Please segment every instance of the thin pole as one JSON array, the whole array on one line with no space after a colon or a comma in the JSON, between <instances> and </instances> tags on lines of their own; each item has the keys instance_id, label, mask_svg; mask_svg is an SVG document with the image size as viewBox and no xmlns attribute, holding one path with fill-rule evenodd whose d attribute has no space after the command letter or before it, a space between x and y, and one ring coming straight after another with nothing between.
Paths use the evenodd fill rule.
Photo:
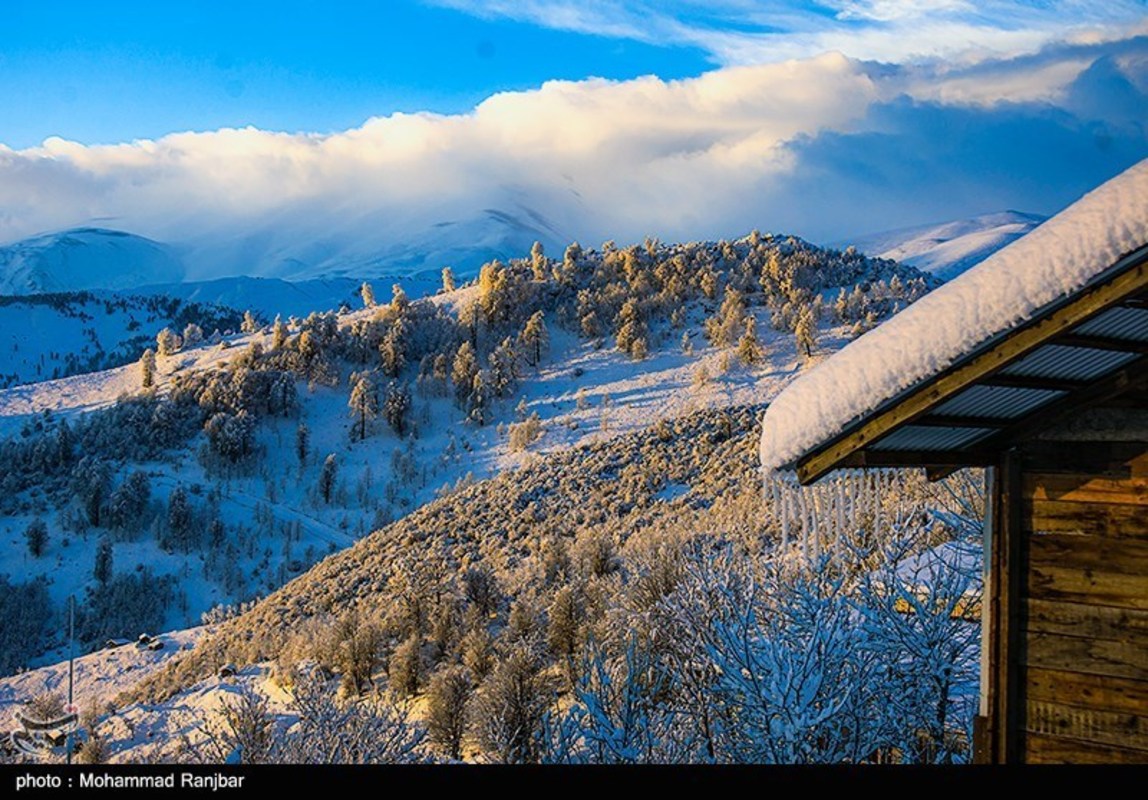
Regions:
<instances>
[{"instance_id":1,"label":"thin pole","mask_svg":"<svg viewBox=\"0 0 1148 800\"><path fill-rule=\"evenodd\" d=\"M69 595L69 662L68 685L68 698L69 714L74 710L74 605L74 595ZM69 726L66 742L66 752L67 764L72 764L73 737L72 726Z\"/></svg>"}]
</instances>

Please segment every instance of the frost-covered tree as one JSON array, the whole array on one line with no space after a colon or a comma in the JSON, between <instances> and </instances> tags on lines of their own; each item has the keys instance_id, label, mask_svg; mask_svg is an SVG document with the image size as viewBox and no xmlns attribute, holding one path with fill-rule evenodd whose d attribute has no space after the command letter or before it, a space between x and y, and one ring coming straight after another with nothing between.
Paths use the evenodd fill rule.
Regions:
<instances>
[{"instance_id":1,"label":"frost-covered tree","mask_svg":"<svg viewBox=\"0 0 1148 800\"><path fill-rule=\"evenodd\" d=\"M309 450L310 435L310 431L307 425L301 422L297 427L295 441L295 454L300 467L306 463Z\"/></svg>"},{"instance_id":2,"label":"frost-covered tree","mask_svg":"<svg viewBox=\"0 0 1148 800\"><path fill-rule=\"evenodd\" d=\"M518 356L509 337L506 337L491 353L489 359L491 376L495 395L500 398L505 397L514 391L519 378L518 365Z\"/></svg>"},{"instance_id":3,"label":"frost-covered tree","mask_svg":"<svg viewBox=\"0 0 1148 800\"><path fill-rule=\"evenodd\" d=\"M197 346L204 340L204 333L202 329L198 324L191 322L186 325L182 335L183 345L188 348Z\"/></svg>"},{"instance_id":4,"label":"frost-covered tree","mask_svg":"<svg viewBox=\"0 0 1148 800\"><path fill-rule=\"evenodd\" d=\"M111 541L106 535L100 539L96 549L92 576L101 584L106 584L111 580L113 573L113 550Z\"/></svg>"},{"instance_id":5,"label":"frost-covered tree","mask_svg":"<svg viewBox=\"0 0 1148 800\"><path fill-rule=\"evenodd\" d=\"M408 327L401 317L387 330L379 347L382 368L386 376L396 378L407 363L406 356L409 336Z\"/></svg>"},{"instance_id":6,"label":"frost-covered tree","mask_svg":"<svg viewBox=\"0 0 1148 800\"><path fill-rule=\"evenodd\" d=\"M293 711L298 715L298 723L293 735L286 739L278 760L291 764L389 764L418 763L426 760L423 750L426 733L424 728L410 721L403 711L380 696L351 701L339 702L318 677L312 674L299 682L294 691Z\"/></svg>"},{"instance_id":7,"label":"frost-covered tree","mask_svg":"<svg viewBox=\"0 0 1148 800\"><path fill-rule=\"evenodd\" d=\"M628 299L623 305L618 315L616 322L617 327L616 340L617 349L635 359L642 359L648 352L648 331L645 320L636 302L632 299Z\"/></svg>"},{"instance_id":8,"label":"frost-covered tree","mask_svg":"<svg viewBox=\"0 0 1148 800\"><path fill-rule=\"evenodd\" d=\"M495 395L490 370L482 369L475 374L472 386L472 390L468 400L469 417L480 425L485 425L489 418L490 407Z\"/></svg>"},{"instance_id":9,"label":"frost-covered tree","mask_svg":"<svg viewBox=\"0 0 1148 800\"><path fill-rule=\"evenodd\" d=\"M744 332L739 340L737 353L740 361L745 365L754 365L760 362L762 358L762 350L757 337L755 318L751 315L746 315L744 322Z\"/></svg>"},{"instance_id":10,"label":"frost-covered tree","mask_svg":"<svg viewBox=\"0 0 1148 800\"><path fill-rule=\"evenodd\" d=\"M733 344L737 339L739 333L744 327L744 321L746 313L746 306L745 299L741 292L731 287L727 287L722 304L716 315L707 320L705 324L706 335L715 346L724 347Z\"/></svg>"},{"instance_id":11,"label":"frost-covered tree","mask_svg":"<svg viewBox=\"0 0 1148 800\"><path fill-rule=\"evenodd\" d=\"M156 336L157 351L160 356L170 356L179 350L182 344L180 337L169 328L165 327Z\"/></svg>"},{"instance_id":12,"label":"frost-covered tree","mask_svg":"<svg viewBox=\"0 0 1148 800\"><path fill-rule=\"evenodd\" d=\"M811 357L816 346L817 334L817 322L812 309L806 305L799 314L794 331L798 349L804 353L806 357Z\"/></svg>"},{"instance_id":13,"label":"frost-covered tree","mask_svg":"<svg viewBox=\"0 0 1148 800\"><path fill-rule=\"evenodd\" d=\"M72 474L72 489L84 512L89 523L94 527L100 526L111 484L112 472L110 465L102 459L92 456L85 456L76 465Z\"/></svg>"},{"instance_id":14,"label":"frost-covered tree","mask_svg":"<svg viewBox=\"0 0 1148 800\"><path fill-rule=\"evenodd\" d=\"M260 327L257 319L251 311L248 310L244 312L243 319L241 323L241 333L253 333Z\"/></svg>"},{"instance_id":15,"label":"frost-covered tree","mask_svg":"<svg viewBox=\"0 0 1148 800\"><path fill-rule=\"evenodd\" d=\"M473 389L474 380L478 370L478 363L474 349L470 342L463 342L456 353L451 370L451 380L455 387L456 399L464 406Z\"/></svg>"},{"instance_id":16,"label":"frost-covered tree","mask_svg":"<svg viewBox=\"0 0 1148 800\"><path fill-rule=\"evenodd\" d=\"M483 683L482 690L476 698L475 719L478 739L489 756L503 763L534 763L540 759L539 736L545 716L552 703L553 689L546 677L540 672L536 656L524 647L515 647Z\"/></svg>"},{"instance_id":17,"label":"frost-covered tree","mask_svg":"<svg viewBox=\"0 0 1148 800\"><path fill-rule=\"evenodd\" d=\"M406 384L395 381L391 381L388 385L385 392L383 406L383 414L387 423L397 435L401 437L405 435L407 428L407 421L412 401L410 391Z\"/></svg>"},{"instance_id":18,"label":"frost-covered tree","mask_svg":"<svg viewBox=\"0 0 1148 800\"><path fill-rule=\"evenodd\" d=\"M29 523L24 532L27 548L30 555L35 558L41 557L46 549L48 540L48 530L44 521L39 518L35 518Z\"/></svg>"},{"instance_id":19,"label":"frost-covered tree","mask_svg":"<svg viewBox=\"0 0 1148 800\"><path fill-rule=\"evenodd\" d=\"M194 533L192 509L186 488L181 484L174 488L169 498L167 515L168 541L169 548L177 547L185 553L189 552L193 544Z\"/></svg>"},{"instance_id":20,"label":"frost-covered tree","mask_svg":"<svg viewBox=\"0 0 1148 800\"><path fill-rule=\"evenodd\" d=\"M526 356L527 363L531 366L538 366L549 345L549 334L546 326L543 311L537 311L527 321L519 336L519 341Z\"/></svg>"},{"instance_id":21,"label":"frost-covered tree","mask_svg":"<svg viewBox=\"0 0 1148 800\"><path fill-rule=\"evenodd\" d=\"M288 338L288 328L279 315L276 315L272 328L272 351L281 351L286 345Z\"/></svg>"},{"instance_id":22,"label":"frost-covered tree","mask_svg":"<svg viewBox=\"0 0 1148 800\"><path fill-rule=\"evenodd\" d=\"M144 350L139 361L142 388L147 389L154 387L155 383L156 365L156 355L154 350L149 348Z\"/></svg>"},{"instance_id":23,"label":"frost-covered tree","mask_svg":"<svg viewBox=\"0 0 1148 800\"><path fill-rule=\"evenodd\" d=\"M456 281L455 276L451 267L447 266L442 269L441 277L442 279L442 288L444 292L453 292L456 288Z\"/></svg>"},{"instance_id":24,"label":"frost-covered tree","mask_svg":"<svg viewBox=\"0 0 1148 800\"><path fill-rule=\"evenodd\" d=\"M212 452L231 464L236 464L247 458L254 450L255 421L244 408L236 413L220 412L212 416L205 425L204 429Z\"/></svg>"},{"instance_id":25,"label":"frost-covered tree","mask_svg":"<svg viewBox=\"0 0 1148 800\"><path fill-rule=\"evenodd\" d=\"M392 285L392 299L390 303L390 307L397 316L401 317L409 311L411 303L408 296L400 284L397 283Z\"/></svg>"},{"instance_id":26,"label":"frost-covered tree","mask_svg":"<svg viewBox=\"0 0 1148 800\"><path fill-rule=\"evenodd\" d=\"M319 494L325 504L330 504L333 497L337 471L337 462L335 454L331 453L326 457L319 476L318 485Z\"/></svg>"},{"instance_id":27,"label":"frost-covered tree","mask_svg":"<svg viewBox=\"0 0 1148 800\"><path fill-rule=\"evenodd\" d=\"M377 304L373 287L369 282L364 281L360 288L360 293L363 305L366 308L372 308Z\"/></svg>"},{"instance_id":28,"label":"frost-covered tree","mask_svg":"<svg viewBox=\"0 0 1148 800\"><path fill-rule=\"evenodd\" d=\"M532 246L530 251L532 272L535 280L542 281L547 278L547 273L548 261L545 255L544 247L540 241L535 241Z\"/></svg>"},{"instance_id":29,"label":"frost-covered tree","mask_svg":"<svg viewBox=\"0 0 1148 800\"><path fill-rule=\"evenodd\" d=\"M109 524L116 529L124 530L141 522L151 497L150 482L146 473L136 470L129 475L110 495L108 505Z\"/></svg>"},{"instance_id":30,"label":"frost-covered tree","mask_svg":"<svg viewBox=\"0 0 1148 800\"><path fill-rule=\"evenodd\" d=\"M388 662L388 680L390 688L401 696L410 696L417 692L422 681L424 669L421 648L422 642L418 632L414 631L400 644L396 647Z\"/></svg>"},{"instance_id":31,"label":"frost-covered tree","mask_svg":"<svg viewBox=\"0 0 1148 800\"><path fill-rule=\"evenodd\" d=\"M427 693L427 726L430 739L448 759L459 760L462 756L462 744L467 728L467 712L474 688L470 671L464 666L455 665L442 668L431 679Z\"/></svg>"},{"instance_id":32,"label":"frost-covered tree","mask_svg":"<svg viewBox=\"0 0 1148 800\"><path fill-rule=\"evenodd\" d=\"M378 415L379 407L379 401L377 389L370 373L360 373L352 376L352 388L348 404L354 423L352 430L352 440L361 441L366 438L369 422Z\"/></svg>"}]
</instances>

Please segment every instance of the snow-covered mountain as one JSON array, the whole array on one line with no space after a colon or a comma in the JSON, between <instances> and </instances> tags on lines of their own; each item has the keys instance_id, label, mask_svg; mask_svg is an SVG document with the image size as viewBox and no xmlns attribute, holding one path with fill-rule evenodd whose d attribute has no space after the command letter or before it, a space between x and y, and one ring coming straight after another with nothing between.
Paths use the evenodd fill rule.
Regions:
<instances>
[{"instance_id":1,"label":"snow-covered mountain","mask_svg":"<svg viewBox=\"0 0 1148 800\"><path fill-rule=\"evenodd\" d=\"M414 281L437 289L442 268L449 265L460 278L475 274L482 264L495 259L506 260L529 252L534 241L541 241L550 255L560 255L570 240L547 219L528 208L513 204L458 219L347 221L342 228L319 222L311 215L292 221L280 220L207 240L183 240L176 236L163 243L127 232L97 228L80 228L37 236L0 247L0 296L101 289L130 290L152 287L165 294L241 306L257 304L284 314L334 307L344 300L345 289L367 278L388 289L391 281ZM173 291L172 285L188 282L203 284L190 290ZM250 278L281 282L251 283Z\"/></svg>"},{"instance_id":2,"label":"snow-covered mountain","mask_svg":"<svg viewBox=\"0 0 1148 800\"><path fill-rule=\"evenodd\" d=\"M99 228L79 228L34 237L0 247L0 295L19 295L101 289L129 289L148 284L177 282L183 279L185 271L179 256L169 246L131 233Z\"/></svg>"},{"instance_id":3,"label":"snow-covered mountain","mask_svg":"<svg viewBox=\"0 0 1148 800\"><path fill-rule=\"evenodd\" d=\"M945 280L953 278L1032 230L1045 220L1043 216L1010 210L937 224L932 224L866 235L843 242L839 246L852 245L868 255L901 261Z\"/></svg>"}]
</instances>

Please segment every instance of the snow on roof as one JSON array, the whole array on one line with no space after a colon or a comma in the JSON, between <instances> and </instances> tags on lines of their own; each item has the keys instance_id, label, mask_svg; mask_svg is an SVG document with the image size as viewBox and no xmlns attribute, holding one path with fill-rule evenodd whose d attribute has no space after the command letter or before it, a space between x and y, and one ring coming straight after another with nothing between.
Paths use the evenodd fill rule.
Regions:
<instances>
[{"instance_id":1,"label":"snow on roof","mask_svg":"<svg viewBox=\"0 0 1148 800\"><path fill-rule=\"evenodd\" d=\"M932 292L798 378L773 401L764 415L759 455L764 469L785 467L895 396L947 367L989 339L1031 318L1038 310L1082 288L1125 255L1148 242L1148 158L1088 194L1023 237Z\"/></svg>"}]
</instances>

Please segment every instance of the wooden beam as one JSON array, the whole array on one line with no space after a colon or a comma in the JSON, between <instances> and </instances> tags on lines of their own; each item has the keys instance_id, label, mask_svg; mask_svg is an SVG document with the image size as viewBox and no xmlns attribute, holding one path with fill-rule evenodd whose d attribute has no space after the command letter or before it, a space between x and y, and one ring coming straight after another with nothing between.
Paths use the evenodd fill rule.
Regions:
<instances>
[{"instance_id":1,"label":"wooden beam","mask_svg":"<svg viewBox=\"0 0 1148 800\"><path fill-rule=\"evenodd\" d=\"M813 482L835 467L848 455L874 442L898 427L911 422L958 392L993 374L1074 327L1148 288L1148 245L1114 267L1115 274L1110 278L1086 289L1024 326L1000 335L964 360L888 402L885 409L864 418L818 449L800 459L796 465L799 482L806 484Z\"/></svg>"},{"instance_id":2,"label":"wooden beam","mask_svg":"<svg viewBox=\"0 0 1148 800\"><path fill-rule=\"evenodd\" d=\"M999 449L1046 429L1055 422L1083 409L1106 401L1127 391L1136 390L1148 384L1148 356L1141 356L1134 361L1101 380L1044 405L1012 425L1003 429L977 444L980 449Z\"/></svg>"},{"instance_id":3,"label":"wooden beam","mask_svg":"<svg viewBox=\"0 0 1148 800\"><path fill-rule=\"evenodd\" d=\"M1070 333L1058 337L1051 343L1076 348L1084 348L1109 351L1144 354L1148 352L1148 342L1140 342L1110 337Z\"/></svg>"},{"instance_id":4,"label":"wooden beam","mask_svg":"<svg viewBox=\"0 0 1148 800\"><path fill-rule=\"evenodd\" d=\"M996 373L978 382L981 385L1012 388L1050 390L1063 391L1072 391L1087 385L1086 381L1062 378L1015 375L1010 374Z\"/></svg>"},{"instance_id":5,"label":"wooden beam","mask_svg":"<svg viewBox=\"0 0 1148 800\"><path fill-rule=\"evenodd\" d=\"M925 471L926 473L926 480L929 482L936 482L944 479L959 471L964 466L946 466L942 467L927 467Z\"/></svg>"},{"instance_id":6,"label":"wooden beam","mask_svg":"<svg viewBox=\"0 0 1148 800\"><path fill-rule=\"evenodd\" d=\"M913 421L912 425L917 426L954 428L976 428L999 429L1009 427L1016 420L999 417L965 416L934 414L930 413L920 417Z\"/></svg>"}]
</instances>

